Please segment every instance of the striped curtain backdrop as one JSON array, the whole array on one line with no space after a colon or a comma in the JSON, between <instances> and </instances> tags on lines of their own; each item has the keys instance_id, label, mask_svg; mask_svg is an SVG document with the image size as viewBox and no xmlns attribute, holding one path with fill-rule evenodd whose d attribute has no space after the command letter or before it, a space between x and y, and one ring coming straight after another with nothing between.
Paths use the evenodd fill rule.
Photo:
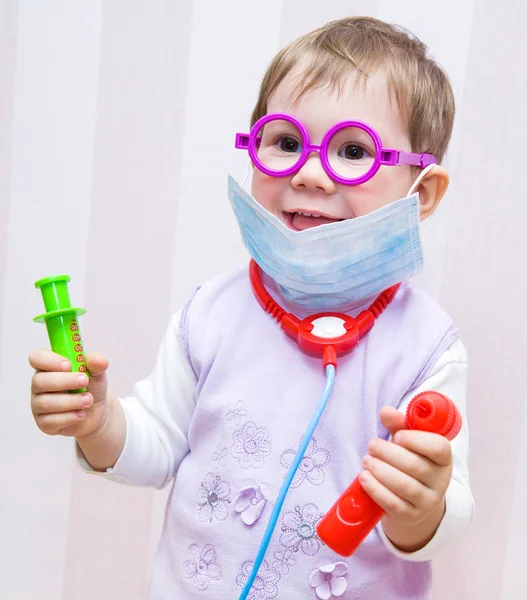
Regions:
<instances>
[{"instance_id":1,"label":"striped curtain backdrop","mask_svg":"<svg viewBox=\"0 0 527 600\"><path fill-rule=\"evenodd\" d=\"M170 315L180 307L193 287L213 275L248 262L226 195L226 173L242 178L248 158L233 149L234 132L246 129L261 77L270 59L284 43L332 19L353 15L369 15L405 26L420 36L450 75L457 100L456 126L446 165L451 174L451 188L426 231L426 269L419 281L450 311L460 328L470 359L469 414L471 429L471 480L477 506L476 521L462 542L436 561L434 600L520 600L527 597L524 559L527 553L527 407L522 375L527 356L526 277L523 265L527 211L523 179L527 133L527 3L523 0L448 0L432 3L409 0L221 0L0 0L0 566L0 599L7 600L140 600L145 597L149 570L160 531L167 492L116 485L85 474L77 467L72 439L44 436L34 424L29 407L31 370L26 359L31 348L48 345L45 328L31 321L43 308L33 281L53 273L69 273L73 302L89 311L80 321L85 346L109 356L111 387L122 395L129 393L133 382L149 373Z\"/></svg>"}]
</instances>

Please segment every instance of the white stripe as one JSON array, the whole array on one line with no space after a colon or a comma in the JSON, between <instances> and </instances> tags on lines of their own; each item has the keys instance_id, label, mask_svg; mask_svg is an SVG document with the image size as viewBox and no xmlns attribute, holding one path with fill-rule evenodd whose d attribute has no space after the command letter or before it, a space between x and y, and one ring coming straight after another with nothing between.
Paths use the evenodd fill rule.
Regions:
<instances>
[{"instance_id":1,"label":"white stripe","mask_svg":"<svg viewBox=\"0 0 527 600\"><path fill-rule=\"evenodd\" d=\"M17 41L10 211L1 348L0 397L9 403L9 418L0 419L3 490L7 491L1 513L9 516L2 546L2 598L60 599L68 519L73 455L70 439L51 438L40 433L29 414L29 387L31 371L25 360L31 347L49 346L44 326L32 323L32 317L43 311L40 294L32 285L36 279L58 272L70 273L72 300L82 307L89 215L93 144L95 122L102 1L78 2L20 0Z\"/></svg>"}]
</instances>

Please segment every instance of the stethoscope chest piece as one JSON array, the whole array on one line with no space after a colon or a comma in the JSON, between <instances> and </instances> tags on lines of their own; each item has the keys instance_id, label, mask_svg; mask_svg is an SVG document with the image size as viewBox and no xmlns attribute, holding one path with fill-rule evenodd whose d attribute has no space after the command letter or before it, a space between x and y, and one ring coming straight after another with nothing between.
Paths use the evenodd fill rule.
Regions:
<instances>
[{"instance_id":1,"label":"stethoscope chest piece","mask_svg":"<svg viewBox=\"0 0 527 600\"><path fill-rule=\"evenodd\" d=\"M301 349L308 354L315 356L326 357L328 353L339 355L345 354L358 345L361 335L359 323L356 319L341 313L326 313L313 314L301 320L290 314L285 314L280 323L281 327L290 337L296 341Z\"/></svg>"}]
</instances>

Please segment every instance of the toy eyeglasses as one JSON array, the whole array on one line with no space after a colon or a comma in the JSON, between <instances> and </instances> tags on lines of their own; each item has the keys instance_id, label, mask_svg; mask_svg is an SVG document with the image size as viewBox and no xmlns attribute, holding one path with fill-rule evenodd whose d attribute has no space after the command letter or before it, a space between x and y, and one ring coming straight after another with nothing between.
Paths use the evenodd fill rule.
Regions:
<instances>
[{"instance_id":1,"label":"toy eyeglasses","mask_svg":"<svg viewBox=\"0 0 527 600\"><path fill-rule=\"evenodd\" d=\"M235 148L248 150L251 160L258 169L269 176L282 177L292 175L301 169L312 152L318 152L325 172L336 182L346 185L359 185L371 179L382 165L392 166L405 165L412 165L424 168L431 164L437 164L437 159L431 154L417 154L383 147L379 134L368 124L358 121L345 121L338 123L329 129L324 136L320 145L311 144L307 129L299 120L289 114L276 113L263 116L254 124L249 134L236 133Z\"/></svg>"}]
</instances>

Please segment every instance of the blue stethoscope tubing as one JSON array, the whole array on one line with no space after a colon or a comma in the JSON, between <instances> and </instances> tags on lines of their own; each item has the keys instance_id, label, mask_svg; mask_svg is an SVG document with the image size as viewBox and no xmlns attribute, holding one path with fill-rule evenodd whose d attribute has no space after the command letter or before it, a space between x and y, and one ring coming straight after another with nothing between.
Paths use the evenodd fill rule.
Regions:
<instances>
[{"instance_id":1,"label":"blue stethoscope tubing","mask_svg":"<svg viewBox=\"0 0 527 600\"><path fill-rule=\"evenodd\" d=\"M325 409L333 388L335 377L335 367L329 363L326 367L326 383L324 389L299 446L281 487L254 562L253 568L238 600L246 600L262 563L278 520L285 499L295 475L299 467L308 445Z\"/></svg>"}]
</instances>

